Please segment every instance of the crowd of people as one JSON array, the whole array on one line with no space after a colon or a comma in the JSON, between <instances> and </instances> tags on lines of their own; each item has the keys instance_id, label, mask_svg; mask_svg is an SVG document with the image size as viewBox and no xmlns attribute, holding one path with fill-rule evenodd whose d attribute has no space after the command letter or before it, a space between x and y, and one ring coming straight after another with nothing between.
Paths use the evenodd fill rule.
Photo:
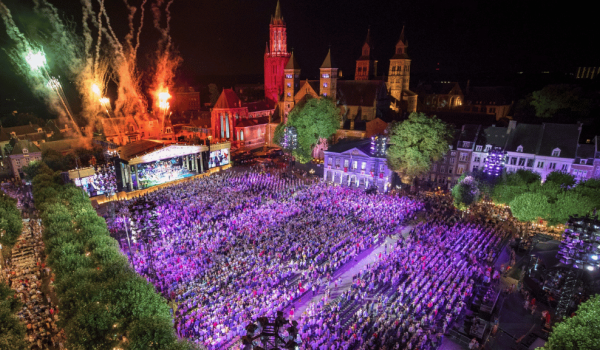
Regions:
<instances>
[{"instance_id":1,"label":"crowd of people","mask_svg":"<svg viewBox=\"0 0 600 350\"><path fill-rule=\"evenodd\" d=\"M21 310L16 314L26 327L27 339L31 345L31 349L39 350L46 349L63 349L65 340L64 331L57 327L58 317L58 308L53 301L50 295L53 287L52 282L53 278L50 268L45 265L44 244L42 240L42 228L40 219L23 218L23 230L17 242L13 247L10 257L6 260L0 275L5 283L15 291L22 304ZM18 207L22 210L33 206L31 195L25 186L16 186L12 185L2 186L3 190L12 197L18 200ZM23 216L27 216L25 211Z\"/></svg>"},{"instance_id":2,"label":"crowd of people","mask_svg":"<svg viewBox=\"0 0 600 350\"><path fill-rule=\"evenodd\" d=\"M404 221L413 217L423 207L419 201L387 195L369 195L361 190L327 185L292 177L252 172L240 173L229 171L221 174L168 187L145 195L144 200L155 204L153 210L129 210L134 202L119 202L118 215L108 221L109 227L115 234L126 229L132 233L133 249L123 248L138 272L154 284L159 292L169 299L174 310L176 327L179 334L213 349L226 348L234 338L245 334L245 325L260 316L274 316L277 311L288 309L294 301L312 289L317 280L329 278L339 268L383 237L396 233Z\"/></svg>"},{"instance_id":3,"label":"crowd of people","mask_svg":"<svg viewBox=\"0 0 600 350\"><path fill-rule=\"evenodd\" d=\"M95 166L95 174L81 179L77 179L76 185L84 189L89 196L91 197L99 195L105 195L110 196L114 195L117 191L116 174L115 169L113 164L108 164L104 165L99 165Z\"/></svg>"},{"instance_id":4,"label":"crowd of people","mask_svg":"<svg viewBox=\"0 0 600 350\"><path fill-rule=\"evenodd\" d=\"M505 235L491 228L472 223L461 222L456 225L448 225L438 221L420 222L406 238L398 240L395 247L381 255L378 260L354 276L351 288L329 303L330 307L322 307L327 301L327 293L319 303L312 303L300 319L300 329L305 349L436 349L441 343L441 337L461 313L473 295L475 284L483 282L492 275L492 269L487 263L489 255L495 255Z\"/></svg>"}]
</instances>

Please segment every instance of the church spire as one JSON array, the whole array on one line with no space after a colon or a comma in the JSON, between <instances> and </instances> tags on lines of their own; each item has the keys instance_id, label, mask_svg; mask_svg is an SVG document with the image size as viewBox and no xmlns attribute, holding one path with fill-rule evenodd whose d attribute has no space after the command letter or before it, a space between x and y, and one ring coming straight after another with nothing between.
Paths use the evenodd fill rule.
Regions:
<instances>
[{"instance_id":1,"label":"church spire","mask_svg":"<svg viewBox=\"0 0 600 350\"><path fill-rule=\"evenodd\" d=\"M402 30L400 36L399 43L401 42L406 45L405 40L405 27L403 24Z\"/></svg>"},{"instance_id":2,"label":"church spire","mask_svg":"<svg viewBox=\"0 0 600 350\"><path fill-rule=\"evenodd\" d=\"M335 68L331 58L331 52L330 47L327 55L320 68Z\"/></svg>"},{"instance_id":3,"label":"church spire","mask_svg":"<svg viewBox=\"0 0 600 350\"><path fill-rule=\"evenodd\" d=\"M281 14L280 1L279 3L279 0L277 2L275 13L275 14L272 18L271 23L274 24L283 24L283 18Z\"/></svg>"}]
</instances>

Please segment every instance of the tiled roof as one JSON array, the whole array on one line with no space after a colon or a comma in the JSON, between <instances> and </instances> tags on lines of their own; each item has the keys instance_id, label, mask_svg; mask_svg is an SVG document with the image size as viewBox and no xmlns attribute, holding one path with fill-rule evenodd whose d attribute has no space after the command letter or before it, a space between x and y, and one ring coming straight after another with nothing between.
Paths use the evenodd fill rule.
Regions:
<instances>
[{"instance_id":1,"label":"tiled roof","mask_svg":"<svg viewBox=\"0 0 600 350\"><path fill-rule=\"evenodd\" d=\"M14 155L23 154L23 150L26 149L28 150L28 153L41 152L40 148L35 145L35 144L28 140L19 140L13 145L13 149L10 155Z\"/></svg>"},{"instance_id":2,"label":"tiled roof","mask_svg":"<svg viewBox=\"0 0 600 350\"><path fill-rule=\"evenodd\" d=\"M593 165L594 161L594 157L595 147L593 144L579 144L578 147L576 155L576 159L575 164L581 164L580 161L581 159L585 159L587 160L586 164L589 165ZM561 154L562 156L562 151Z\"/></svg>"},{"instance_id":3,"label":"tiled roof","mask_svg":"<svg viewBox=\"0 0 600 350\"><path fill-rule=\"evenodd\" d=\"M244 118L239 121L236 125L235 127L247 127L259 125L263 124L267 124L269 122L269 118L267 117L262 117L258 118Z\"/></svg>"},{"instance_id":4,"label":"tiled roof","mask_svg":"<svg viewBox=\"0 0 600 350\"><path fill-rule=\"evenodd\" d=\"M266 101L256 101L258 102L254 102L242 103L242 106L248 108L248 112L253 112L270 110L274 109L270 107Z\"/></svg>"},{"instance_id":5,"label":"tiled roof","mask_svg":"<svg viewBox=\"0 0 600 350\"><path fill-rule=\"evenodd\" d=\"M329 49L328 53L320 68L337 68L333 62L331 56L331 50Z\"/></svg>"},{"instance_id":6,"label":"tiled roof","mask_svg":"<svg viewBox=\"0 0 600 350\"><path fill-rule=\"evenodd\" d=\"M523 153L538 154L539 146L541 142L543 130L543 125L525 124L518 124L514 130L511 133L505 149L507 151L516 152L519 145L523 146Z\"/></svg>"},{"instance_id":7,"label":"tiled roof","mask_svg":"<svg viewBox=\"0 0 600 350\"><path fill-rule=\"evenodd\" d=\"M417 87L416 92L420 95L429 95L433 94L438 95L446 95L450 93L452 89L458 86L458 90L462 91L458 83L454 82L444 83L435 82L428 84L423 84Z\"/></svg>"},{"instance_id":8,"label":"tiled roof","mask_svg":"<svg viewBox=\"0 0 600 350\"><path fill-rule=\"evenodd\" d=\"M37 133L40 127L36 124L28 125L10 127L0 127L0 141L8 141L11 137L11 133L15 133L17 137L23 135Z\"/></svg>"},{"instance_id":9,"label":"tiled roof","mask_svg":"<svg viewBox=\"0 0 600 350\"><path fill-rule=\"evenodd\" d=\"M241 108L241 102L236 93L231 89L223 89L223 90L219 98L214 107L214 109L222 109Z\"/></svg>"},{"instance_id":10,"label":"tiled roof","mask_svg":"<svg viewBox=\"0 0 600 350\"><path fill-rule=\"evenodd\" d=\"M373 107L375 102L386 98L387 92L385 83L380 80L366 80L362 81L350 80L342 80L337 82L337 97L342 105L357 106L366 106Z\"/></svg>"},{"instance_id":11,"label":"tiled roof","mask_svg":"<svg viewBox=\"0 0 600 350\"><path fill-rule=\"evenodd\" d=\"M551 156L553 149L560 148L560 158L575 158L576 156L580 132L580 125L576 124L566 124L544 123L543 126L543 132L539 150L537 154L544 156Z\"/></svg>"},{"instance_id":12,"label":"tiled roof","mask_svg":"<svg viewBox=\"0 0 600 350\"><path fill-rule=\"evenodd\" d=\"M292 69L292 70L296 69L300 69L300 67L295 58L293 51L290 58L284 69Z\"/></svg>"},{"instance_id":13,"label":"tiled roof","mask_svg":"<svg viewBox=\"0 0 600 350\"><path fill-rule=\"evenodd\" d=\"M479 133L476 143L476 145L484 146L488 144L504 148L509 138L508 132L508 127L499 127L493 126L485 129Z\"/></svg>"}]
</instances>

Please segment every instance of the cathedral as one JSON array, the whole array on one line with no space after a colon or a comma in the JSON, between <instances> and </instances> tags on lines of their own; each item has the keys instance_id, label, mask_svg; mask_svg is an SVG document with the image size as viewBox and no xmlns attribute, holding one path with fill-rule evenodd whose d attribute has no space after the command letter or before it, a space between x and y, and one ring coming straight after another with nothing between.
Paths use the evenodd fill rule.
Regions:
<instances>
[{"instance_id":1,"label":"cathedral","mask_svg":"<svg viewBox=\"0 0 600 350\"><path fill-rule=\"evenodd\" d=\"M267 44L264 59L264 85L266 102L279 108L284 123L287 115L294 106L308 95L317 98L324 96L334 99L341 110L342 118L340 129L353 129L356 124L364 123L379 118L385 119L391 110L396 113L415 112L417 107L417 94L409 90L411 60L407 54L408 43L405 37L403 27L394 55L390 60L388 78L377 76L377 62L372 55L373 47L369 30L360 55L356 62L355 80L340 80L338 76L338 68L335 64L330 49L320 68L319 80L300 80L301 70L293 54L287 51L287 40L286 25L282 15L279 0L274 14L271 19L270 28L270 39Z\"/></svg>"}]
</instances>

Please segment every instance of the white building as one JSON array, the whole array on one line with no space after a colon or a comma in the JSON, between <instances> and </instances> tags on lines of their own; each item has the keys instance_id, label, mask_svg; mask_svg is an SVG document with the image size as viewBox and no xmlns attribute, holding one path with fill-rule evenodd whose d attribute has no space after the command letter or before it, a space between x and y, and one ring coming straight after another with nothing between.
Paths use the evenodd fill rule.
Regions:
<instances>
[{"instance_id":1,"label":"white building","mask_svg":"<svg viewBox=\"0 0 600 350\"><path fill-rule=\"evenodd\" d=\"M371 140L359 140L357 141L342 141L337 144L330 146L324 153L324 180L331 183L354 187L367 188L375 186L381 191L386 192L391 188L392 182L393 172L388 168L385 156L375 156L371 150Z\"/></svg>"}]
</instances>

